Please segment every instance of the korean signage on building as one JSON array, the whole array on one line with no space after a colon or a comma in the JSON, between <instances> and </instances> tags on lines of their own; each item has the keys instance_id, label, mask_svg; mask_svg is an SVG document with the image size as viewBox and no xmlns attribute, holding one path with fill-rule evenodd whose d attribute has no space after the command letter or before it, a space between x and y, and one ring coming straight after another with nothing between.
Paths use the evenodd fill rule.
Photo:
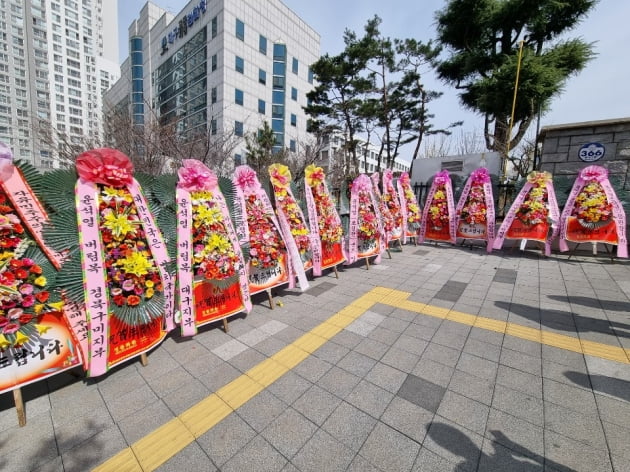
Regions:
<instances>
[{"instance_id":1,"label":"korean signage on building","mask_svg":"<svg viewBox=\"0 0 630 472\"><path fill-rule=\"evenodd\" d=\"M200 0L198 4L188 13L183 16L177 23L175 27L162 38L161 44L162 50L161 54L167 53L169 45L174 43L177 39L182 38L188 34L188 28L192 27L197 20L207 11L207 0Z\"/></svg>"}]
</instances>

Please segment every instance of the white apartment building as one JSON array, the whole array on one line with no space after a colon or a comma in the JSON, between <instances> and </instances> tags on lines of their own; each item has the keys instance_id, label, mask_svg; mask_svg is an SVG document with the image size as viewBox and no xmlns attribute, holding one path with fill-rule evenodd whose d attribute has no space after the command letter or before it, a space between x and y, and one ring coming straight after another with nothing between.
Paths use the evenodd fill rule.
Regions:
<instances>
[{"instance_id":1,"label":"white apartment building","mask_svg":"<svg viewBox=\"0 0 630 472\"><path fill-rule=\"evenodd\" d=\"M370 174L379 170L381 171L386 168L386 158L384 154L381 158L380 169L378 159L379 147L360 138L356 138L358 142L356 154L359 161L359 172ZM344 135L340 132L335 132L326 137L323 147L319 154L320 158L318 164L326 170L334 168L336 161L345 159L344 142ZM410 162L398 156L394 160L393 164L391 168L393 172L409 172L410 168Z\"/></svg>"},{"instance_id":2,"label":"white apartment building","mask_svg":"<svg viewBox=\"0 0 630 472\"><path fill-rule=\"evenodd\" d=\"M78 143L85 137L97 137L101 132L102 93L119 77L117 30L117 2L109 0L0 0L0 140L10 145L16 158L24 159L41 168L58 167L56 147L42 141L39 131L46 122L69 142ZM105 32L108 41L102 40Z\"/></svg>"},{"instance_id":3,"label":"white apartment building","mask_svg":"<svg viewBox=\"0 0 630 472\"><path fill-rule=\"evenodd\" d=\"M127 105L135 123L141 124L157 118L161 124L174 123L180 136L192 136L210 132L210 137L233 132L239 143L234 151L232 164L246 163L245 136L260 129L266 121L274 131L277 149L285 148L296 151L300 143L307 139L307 117L302 108L306 103L306 93L312 88L313 76L309 66L319 58L321 36L279 0L192 0L176 16L148 1L129 28L130 55L121 65L122 77L106 95L107 107L116 108Z\"/></svg>"}]
</instances>

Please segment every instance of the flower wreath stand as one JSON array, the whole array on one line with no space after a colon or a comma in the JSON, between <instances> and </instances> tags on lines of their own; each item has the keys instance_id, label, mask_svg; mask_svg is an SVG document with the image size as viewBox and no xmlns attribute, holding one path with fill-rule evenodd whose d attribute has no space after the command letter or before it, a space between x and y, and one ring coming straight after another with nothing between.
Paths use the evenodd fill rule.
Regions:
<instances>
[{"instance_id":1,"label":"flower wreath stand","mask_svg":"<svg viewBox=\"0 0 630 472\"><path fill-rule=\"evenodd\" d=\"M343 231L341 221L325 181L325 175L323 169L311 164L305 168L305 196L312 240L313 258L313 272L315 276L321 275L323 269L332 268L337 279L339 278L337 266L346 260L345 250L343 246Z\"/></svg>"},{"instance_id":2,"label":"flower wreath stand","mask_svg":"<svg viewBox=\"0 0 630 472\"><path fill-rule=\"evenodd\" d=\"M312 248L313 242L302 211L291 190L292 177L289 169L285 164L271 164L268 169L275 203L277 219L289 252L293 270L302 291L307 290L309 286L305 271L313 268L313 253Z\"/></svg>"},{"instance_id":3,"label":"flower wreath stand","mask_svg":"<svg viewBox=\"0 0 630 472\"><path fill-rule=\"evenodd\" d=\"M482 167L474 171L468 178L456 207L457 223L456 237L463 238L462 246L468 240L486 240L486 249L488 253L492 252L495 229L495 219L494 204L491 180L487 169Z\"/></svg>"},{"instance_id":4,"label":"flower wreath stand","mask_svg":"<svg viewBox=\"0 0 630 472\"><path fill-rule=\"evenodd\" d=\"M385 250L385 237L378 208L377 200L373 192L371 179L366 174L360 174L353 182L351 188L350 213L350 219L348 239L348 257L347 264L351 264L360 259L365 259L367 269L369 270L369 258L375 256L374 264L380 263L381 255Z\"/></svg>"},{"instance_id":5,"label":"flower wreath stand","mask_svg":"<svg viewBox=\"0 0 630 472\"><path fill-rule=\"evenodd\" d=\"M390 259L392 258L389 248L389 243L394 226L394 219L386 203L382 197L379 186L380 177L377 171L370 176L373 192L377 200L379 212L383 229L385 241L385 248Z\"/></svg>"},{"instance_id":6,"label":"flower wreath stand","mask_svg":"<svg viewBox=\"0 0 630 472\"><path fill-rule=\"evenodd\" d=\"M68 248L68 256L58 276L58 284L69 301L85 307L85 321L87 325L87 374L91 377L103 375L112 367L139 355L143 366L147 363L146 353L163 341L168 331L174 329L174 282L169 270L170 260L163 237L154 220L154 213L150 208L141 186L134 177L133 165L126 155L114 149L102 148L84 152L77 157L76 166L78 177L71 171L52 172L47 180L49 187L60 189L53 205L57 212L51 216L51 227L46 235L54 246Z\"/></svg>"},{"instance_id":7,"label":"flower wreath stand","mask_svg":"<svg viewBox=\"0 0 630 472\"><path fill-rule=\"evenodd\" d=\"M182 166L178 172L178 181L176 190L177 210L177 289L179 308L181 315L181 331L183 336L191 336L197 334L197 328L212 322L223 320L224 331L228 332L227 317L243 311L250 312L252 307L249 295L249 286L242 251L231 221L226 201L219 187L217 176L200 161L191 159L182 160Z\"/></svg>"},{"instance_id":8,"label":"flower wreath stand","mask_svg":"<svg viewBox=\"0 0 630 472\"><path fill-rule=\"evenodd\" d=\"M409 175L407 172L403 172L397 182L398 194L400 198L403 221L403 228L405 228L403 239L403 243L406 243L408 239L413 239L415 245L417 245L417 237L420 226L421 216L420 209L415 195L411 187Z\"/></svg>"},{"instance_id":9,"label":"flower wreath stand","mask_svg":"<svg viewBox=\"0 0 630 472\"><path fill-rule=\"evenodd\" d=\"M597 250L597 243L603 243L608 252L608 245L617 245L617 257L627 258L626 217L623 207L609 181L607 168L593 165L582 169L578 174L564 208L561 216L560 243L560 249L563 253L569 250L567 241L577 243L570 253L569 259L581 243L590 242L593 246L593 255Z\"/></svg>"},{"instance_id":10,"label":"flower wreath stand","mask_svg":"<svg viewBox=\"0 0 630 472\"><path fill-rule=\"evenodd\" d=\"M456 217L455 212L451 178L447 170L444 170L436 173L429 191L427 195L426 204L423 210L421 226L418 235L419 242L423 243L425 239L436 241L445 241L455 244L456 240Z\"/></svg>"},{"instance_id":11,"label":"flower wreath stand","mask_svg":"<svg viewBox=\"0 0 630 472\"><path fill-rule=\"evenodd\" d=\"M271 289L288 283L292 289L294 285L294 277L290 256L277 219L270 201L260 183L254 170L246 165L241 165L235 169L233 180L237 195L235 205L237 233L242 238L241 245L249 243L249 261L247 265L248 280L250 296L266 290L269 299L270 309L274 308L273 299Z\"/></svg>"},{"instance_id":12,"label":"flower wreath stand","mask_svg":"<svg viewBox=\"0 0 630 472\"><path fill-rule=\"evenodd\" d=\"M501 249L504 239L510 239L521 240L520 249L525 250L528 240L533 240L545 245L543 249L546 256L550 255L552 241L558 236L560 215L551 174L547 172L532 171L527 177L527 181L512 204L499 229L493 244L493 249Z\"/></svg>"},{"instance_id":13,"label":"flower wreath stand","mask_svg":"<svg viewBox=\"0 0 630 472\"><path fill-rule=\"evenodd\" d=\"M382 193L382 197L391 213L394 223L389 242L397 242L401 251L403 250L402 243L406 239L403 222L403 215L398 195L393 184L393 173L391 169L386 169L383 171L382 182L383 189Z\"/></svg>"},{"instance_id":14,"label":"flower wreath stand","mask_svg":"<svg viewBox=\"0 0 630 472\"><path fill-rule=\"evenodd\" d=\"M82 364L82 357L77 339L63 311L63 303L59 292L55 288L57 271L61 266L63 256L48 245L43 236L43 229L48 217L37 195L42 193L41 178L36 169L26 163L14 165L12 152L5 144L0 143L0 393L12 391L20 427L27 423L21 391L21 387L47 378Z\"/></svg>"}]
</instances>

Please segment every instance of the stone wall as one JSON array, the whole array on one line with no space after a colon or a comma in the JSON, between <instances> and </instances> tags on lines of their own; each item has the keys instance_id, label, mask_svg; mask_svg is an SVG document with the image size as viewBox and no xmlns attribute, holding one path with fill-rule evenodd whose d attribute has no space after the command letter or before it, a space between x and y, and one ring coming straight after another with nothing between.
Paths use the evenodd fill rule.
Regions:
<instances>
[{"instance_id":1,"label":"stone wall","mask_svg":"<svg viewBox=\"0 0 630 472\"><path fill-rule=\"evenodd\" d=\"M630 188L630 118L619 118L621 119L604 120L543 127L540 132L539 139L542 143L542 152L540 160L540 169L551 172L555 176L569 176L573 177L583 168L589 165L598 165L608 168L610 176L614 176L621 181L624 188ZM600 159L592 161L586 161L580 158L580 150L589 143L598 143L592 149L604 150L604 155Z\"/></svg>"}]
</instances>

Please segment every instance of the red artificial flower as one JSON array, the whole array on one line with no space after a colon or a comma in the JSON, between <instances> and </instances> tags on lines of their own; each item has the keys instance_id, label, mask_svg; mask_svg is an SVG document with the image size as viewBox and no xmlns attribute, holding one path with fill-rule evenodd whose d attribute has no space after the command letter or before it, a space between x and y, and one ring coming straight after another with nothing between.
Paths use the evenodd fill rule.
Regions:
<instances>
[{"instance_id":1,"label":"red artificial flower","mask_svg":"<svg viewBox=\"0 0 630 472\"><path fill-rule=\"evenodd\" d=\"M127 304L130 306L136 306L140 304L141 300L141 299L139 296L135 295L131 295L127 296Z\"/></svg>"},{"instance_id":2,"label":"red artificial flower","mask_svg":"<svg viewBox=\"0 0 630 472\"><path fill-rule=\"evenodd\" d=\"M38 292L35 296L38 302L43 303L44 303L47 301L48 301L50 294L48 291L40 291L42 292Z\"/></svg>"},{"instance_id":3,"label":"red artificial flower","mask_svg":"<svg viewBox=\"0 0 630 472\"><path fill-rule=\"evenodd\" d=\"M109 148L100 148L87 151L79 155L76 160L76 167L80 178L85 181L102 184L118 188L132 183L134 170L133 165L128 157L123 153L117 150Z\"/></svg>"}]
</instances>

